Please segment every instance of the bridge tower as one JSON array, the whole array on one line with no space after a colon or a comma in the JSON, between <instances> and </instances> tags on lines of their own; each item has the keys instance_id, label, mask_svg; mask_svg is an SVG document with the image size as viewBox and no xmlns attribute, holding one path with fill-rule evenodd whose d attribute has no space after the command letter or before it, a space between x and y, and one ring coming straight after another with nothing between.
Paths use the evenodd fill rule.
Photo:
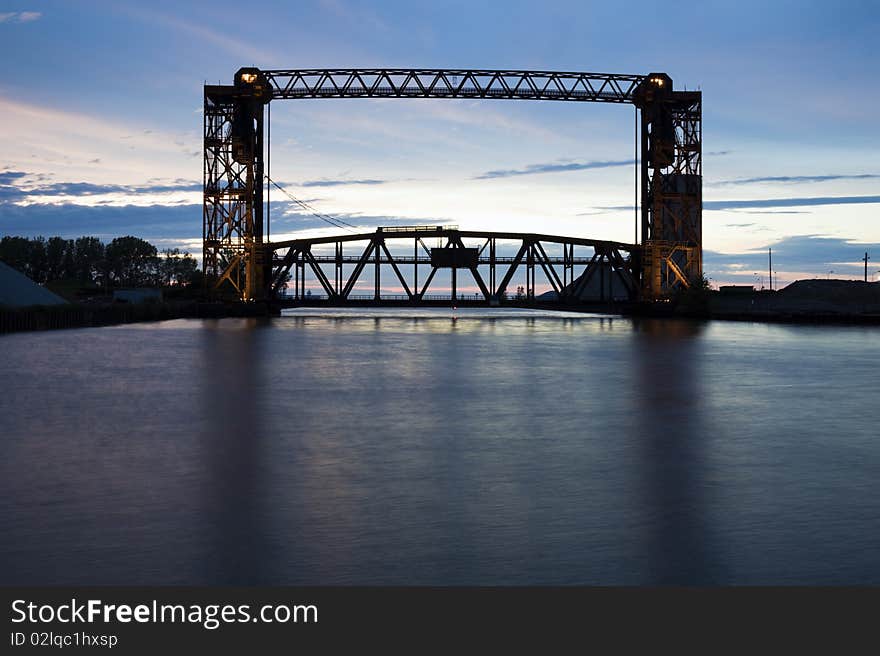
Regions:
<instances>
[{"instance_id":1,"label":"bridge tower","mask_svg":"<svg viewBox=\"0 0 880 656\"><path fill-rule=\"evenodd\" d=\"M214 291L225 291L243 300L265 299L266 285L271 276L271 260L263 242L264 134L264 106L271 98L271 90L258 69L240 69L233 85L206 85L204 89L203 226L203 259L205 275L212 283Z\"/></svg>"},{"instance_id":2,"label":"bridge tower","mask_svg":"<svg viewBox=\"0 0 880 656\"><path fill-rule=\"evenodd\" d=\"M702 283L702 131L700 91L674 91L671 79L666 74L654 73L641 82L634 94L634 102L641 112L641 266L642 298L654 300L666 298L676 289Z\"/></svg>"},{"instance_id":3,"label":"bridge tower","mask_svg":"<svg viewBox=\"0 0 880 656\"><path fill-rule=\"evenodd\" d=\"M270 298L275 249L263 240L264 132L264 105L273 99L320 98L463 98L605 102L636 105L641 117L641 245L633 245L631 268L638 272L640 298L647 300L667 299L678 290L702 281L702 154L701 91L677 91L667 74L633 75L495 70L395 69L331 69L262 71L253 67L238 70L232 85L206 85L204 89L204 165L203 256L205 272L214 292L225 292L244 301Z\"/></svg>"}]
</instances>

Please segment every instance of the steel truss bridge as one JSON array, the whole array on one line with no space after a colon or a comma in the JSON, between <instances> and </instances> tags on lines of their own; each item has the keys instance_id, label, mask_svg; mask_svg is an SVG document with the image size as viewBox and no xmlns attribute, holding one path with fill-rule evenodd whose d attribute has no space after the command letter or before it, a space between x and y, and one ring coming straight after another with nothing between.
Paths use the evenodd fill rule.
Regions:
<instances>
[{"instance_id":1,"label":"steel truss bridge","mask_svg":"<svg viewBox=\"0 0 880 656\"><path fill-rule=\"evenodd\" d=\"M521 265L526 271L526 296L534 299L535 271L541 270L561 302L577 301L588 287L597 287L602 295L607 276L609 299L623 288L630 300L653 300L667 298L702 275L702 151L701 92L676 90L667 74L636 75L500 70L406 69L333 69L265 70L243 67L235 75L233 84L204 86L204 163L203 254L205 271L214 289L231 288L242 301L275 299L290 275L294 283L294 299L304 296L307 271L319 282L328 300L349 301L365 269L373 268L374 298L380 298L381 267L389 267L410 301L420 303L439 269L449 269L455 299L458 271L469 272L486 303L503 303L509 295L508 286ZM264 134L266 105L273 100L324 98L462 98L616 103L634 105L639 115L640 243L632 244L536 234L460 231L447 227L381 228L373 233L271 242L265 239L263 199L269 143ZM496 254L496 241L518 245L515 256L501 257ZM547 244L562 248L562 256L548 256ZM409 240L407 255L399 253L399 240ZM435 237L443 243L429 249L424 240ZM430 273L420 282L419 266L430 266ZM353 255L352 242L367 244ZM481 247L466 246L464 240L482 242ZM402 268L412 266L412 276L407 280ZM590 251L575 256L574 248Z\"/></svg>"},{"instance_id":2,"label":"steel truss bridge","mask_svg":"<svg viewBox=\"0 0 880 656\"><path fill-rule=\"evenodd\" d=\"M351 300L382 300L382 269L405 291L395 299L416 303L427 299L426 294L439 271L448 269L451 277L451 300L459 299L459 276L469 276L479 293L468 295L491 305L499 305L511 298L528 302L536 300L536 270L542 270L556 295L551 299L573 305L586 297L595 302L631 300L638 293L638 279L630 244L537 234L465 231L446 226L380 228L373 233L295 240L273 243L276 259L273 263L272 291L278 293L289 274L293 283L293 294L287 297L289 304L309 300L305 287L307 270L320 283L327 301L339 303ZM524 268L526 284L516 297L508 290L519 267ZM367 269L372 275L372 293L368 295L356 287ZM506 245L515 244L515 256L498 255L498 241ZM467 247L465 239L480 245ZM428 273L420 279L420 268ZM357 246L353 255L350 246Z\"/></svg>"}]
</instances>

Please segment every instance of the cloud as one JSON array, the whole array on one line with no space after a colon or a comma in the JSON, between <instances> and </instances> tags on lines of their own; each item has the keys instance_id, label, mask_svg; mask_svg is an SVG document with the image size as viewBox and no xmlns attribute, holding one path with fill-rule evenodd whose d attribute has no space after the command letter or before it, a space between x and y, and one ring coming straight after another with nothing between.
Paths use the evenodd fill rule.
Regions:
<instances>
[{"instance_id":1,"label":"cloud","mask_svg":"<svg viewBox=\"0 0 880 656\"><path fill-rule=\"evenodd\" d=\"M101 159L101 172L109 177L108 182L123 182L135 184L159 170L171 175L187 175L193 170L191 164L180 153L197 145L198 139L195 129L187 133L156 131L146 136L141 126L119 123L111 118L58 110L48 107L28 104L0 96L0 116L5 117L0 123L0 142L15 143L17 148L5 153L6 169L33 170L62 175L68 180L74 176L91 178L96 175L95 164L90 164L90 160ZM185 149L174 145L174 140L182 140L188 144Z\"/></svg>"},{"instance_id":2,"label":"cloud","mask_svg":"<svg viewBox=\"0 0 880 656\"><path fill-rule=\"evenodd\" d=\"M190 202L158 205L86 205L64 202L60 203L33 203L26 205L3 203L0 213L0 235L79 237L83 235L96 236L106 241L122 235L132 234L156 243L160 242L190 248L201 241L203 205ZM313 215L305 212L291 203L273 203L271 228L273 239L279 239L283 234L314 230L329 230L333 233L354 232L370 232L378 226L407 225L439 225L451 223L447 217L414 217L390 215L341 213L334 216L357 227L344 230L330 225Z\"/></svg>"},{"instance_id":3,"label":"cloud","mask_svg":"<svg viewBox=\"0 0 880 656\"><path fill-rule=\"evenodd\" d=\"M796 183L821 182L843 180L856 180L879 179L880 175L876 174L828 174L824 175L784 176L769 176L726 180L707 183L711 186L728 185L743 185L761 183Z\"/></svg>"},{"instance_id":4,"label":"cloud","mask_svg":"<svg viewBox=\"0 0 880 656\"><path fill-rule=\"evenodd\" d=\"M722 150L718 151L711 151L704 153L706 156L710 156L714 157L719 156L725 156L733 152L733 150Z\"/></svg>"},{"instance_id":5,"label":"cloud","mask_svg":"<svg viewBox=\"0 0 880 656\"><path fill-rule=\"evenodd\" d=\"M391 180L373 179L338 180L328 179L321 179L302 182L297 186L306 187L328 187L350 185L380 185L389 183Z\"/></svg>"},{"instance_id":6,"label":"cloud","mask_svg":"<svg viewBox=\"0 0 880 656\"><path fill-rule=\"evenodd\" d=\"M712 211L760 208L795 207L830 205L869 204L880 203L880 196L840 196L838 197L800 197L769 199L737 200L703 201L703 209ZM621 205L617 206L599 206L595 209L607 211L633 211L633 205Z\"/></svg>"},{"instance_id":7,"label":"cloud","mask_svg":"<svg viewBox=\"0 0 880 656\"><path fill-rule=\"evenodd\" d=\"M733 209L756 208L797 207L806 206L833 205L868 204L880 203L880 196L842 196L838 197L800 197L773 199L705 201L702 206L708 210L726 210Z\"/></svg>"},{"instance_id":8,"label":"cloud","mask_svg":"<svg viewBox=\"0 0 880 656\"><path fill-rule=\"evenodd\" d=\"M374 30L386 31L389 29L386 23L375 13L362 9L356 9L341 0L319 0L319 6L326 11L331 13L336 17L344 19L360 27L366 26Z\"/></svg>"},{"instance_id":9,"label":"cloud","mask_svg":"<svg viewBox=\"0 0 880 656\"><path fill-rule=\"evenodd\" d=\"M15 171L10 170L6 171L0 171L0 185L9 185L14 184L14 182L29 175L27 172L19 171Z\"/></svg>"},{"instance_id":10,"label":"cloud","mask_svg":"<svg viewBox=\"0 0 880 656\"><path fill-rule=\"evenodd\" d=\"M87 206L71 204L34 204L23 206L7 204L0 213L0 234L9 235L34 236L39 235L73 238L85 235L96 236L106 240L132 233L148 240L168 239L189 240L201 239L202 205L100 206Z\"/></svg>"},{"instance_id":11,"label":"cloud","mask_svg":"<svg viewBox=\"0 0 880 656\"><path fill-rule=\"evenodd\" d=\"M864 270L860 261L865 252L880 252L880 243L860 243L851 239L812 235L797 235L784 238L775 242L769 243L764 247L743 253L727 254L709 250L703 250L704 268L710 272L726 271L732 269L740 269L746 272L765 272L768 264L768 249L772 247L774 270L825 273L832 269L841 274L857 275Z\"/></svg>"},{"instance_id":12,"label":"cloud","mask_svg":"<svg viewBox=\"0 0 880 656\"><path fill-rule=\"evenodd\" d=\"M488 171L472 179L491 179L535 174L565 172L615 167L628 166L634 165L634 160L621 160L619 161L601 161L533 164L521 169L512 169Z\"/></svg>"},{"instance_id":13,"label":"cloud","mask_svg":"<svg viewBox=\"0 0 880 656\"><path fill-rule=\"evenodd\" d=\"M0 13L0 23L26 23L36 21L42 16L41 12L25 11L21 12L10 12Z\"/></svg>"},{"instance_id":14,"label":"cloud","mask_svg":"<svg viewBox=\"0 0 880 656\"><path fill-rule=\"evenodd\" d=\"M446 225L455 222L448 218L436 217L420 217L374 214L364 214L356 213L337 213L329 216L354 226L357 231L371 231L378 226L409 225ZM328 227L329 224L313 214L305 212L297 205L293 203L280 203L285 208L276 213L275 206L273 202L272 225L272 233L287 231L294 231ZM351 232L351 228L342 229Z\"/></svg>"},{"instance_id":15,"label":"cloud","mask_svg":"<svg viewBox=\"0 0 880 656\"><path fill-rule=\"evenodd\" d=\"M757 214L760 215L781 215L804 214L809 214L812 212L801 210L751 210L747 209L745 210L741 210L740 213L753 215Z\"/></svg>"},{"instance_id":16,"label":"cloud","mask_svg":"<svg viewBox=\"0 0 880 656\"><path fill-rule=\"evenodd\" d=\"M180 179L167 183L154 182L146 185L99 184L86 182L58 182L47 184L22 183L28 177L41 177L22 171L0 171L0 204L21 202L30 199L42 199L54 197L89 197L110 194L124 194L129 195L202 191L202 183Z\"/></svg>"},{"instance_id":17,"label":"cloud","mask_svg":"<svg viewBox=\"0 0 880 656\"><path fill-rule=\"evenodd\" d=\"M234 31L213 29L202 23L190 22L175 16L133 7L127 7L126 11L134 18L161 26L175 31L191 39L193 38L249 63L265 65L269 62L277 60L275 54L255 46L247 41L238 38L234 35Z\"/></svg>"}]
</instances>

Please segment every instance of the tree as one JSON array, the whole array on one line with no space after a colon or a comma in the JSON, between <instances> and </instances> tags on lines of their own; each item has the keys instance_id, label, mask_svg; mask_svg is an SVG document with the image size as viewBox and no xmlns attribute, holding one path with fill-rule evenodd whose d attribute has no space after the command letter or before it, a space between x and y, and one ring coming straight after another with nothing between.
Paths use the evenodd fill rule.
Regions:
<instances>
[{"instance_id":1,"label":"tree","mask_svg":"<svg viewBox=\"0 0 880 656\"><path fill-rule=\"evenodd\" d=\"M280 275L277 285L280 292L288 289L292 277L289 270Z\"/></svg>"},{"instance_id":2,"label":"tree","mask_svg":"<svg viewBox=\"0 0 880 656\"><path fill-rule=\"evenodd\" d=\"M131 236L116 238L106 246L96 237L83 236L71 241L54 235L47 240L42 237L32 238L5 236L0 241L0 260L40 283L64 279L76 279L83 287L97 284L127 286L169 285L201 288L205 279L191 253L169 248L163 251L164 258L158 258L156 247L144 240Z\"/></svg>"},{"instance_id":3,"label":"tree","mask_svg":"<svg viewBox=\"0 0 880 656\"><path fill-rule=\"evenodd\" d=\"M28 263L28 271L27 275L36 282L42 284L48 281L48 263L46 251L46 241L41 235L37 238L30 240L30 245Z\"/></svg>"},{"instance_id":4,"label":"tree","mask_svg":"<svg viewBox=\"0 0 880 656\"><path fill-rule=\"evenodd\" d=\"M29 239L23 237L13 236L4 236L0 242L0 261L26 275L30 275L30 258L31 244Z\"/></svg>"},{"instance_id":5,"label":"tree","mask_svg":"<svg viewBox=\"0 0 880 656\"><path fill-rule=\"evenodd\" d=\"M47 281L53 281L68 277L70 275L65 266L65 255L68 249L73 247L73 242L69 241L57 236L48 238L46 245L46 271Z\"/></svg>"},{"instance_id":6,"label":"tree","mask_svg":"<svg viewBox=\"0 0 880 656\"><path fill-rule=\"evenodd\" d=\"M187 252L182 253L178 248L166 249L162 251L164 258L159 262L158 271L159 280L161 284L166 286L191 284L197 269L197 261Z\"/></svg>"},{"instance_id":7,"label":"tree","mask_svg":"<svg viewBox=\"0 0 880 656\"><path fill-rule=\"evenodd\" d=\"M107 246L105 252L107 264L107 270L113 283L117 285L134 287L139 286L147 286L155 282L158 265L157 252L156 247L144 240L131 236L126 236L113 239Z\"/></svg>"},{"instance_id":8,"label":"tree","mask_svg":"<svg viewBox=\"0 0 880 656\"><path fill-rule=\"evenodd\" d=\"M99 283L105 268L104 262L105 258L105 246L98 238L94 237L83 236L75 240L73 254L73 260L72 275L85 285Z\"/></svg>"},{"instance_id":9,"label":"tree","mask_svg":"<svg viewBox=\"0 0 880 656\"><path fill-rule=\"evenodd\" d=\"M61 267L64 272L64 277L71 279L76 279L77 277L75 267L75 241L71 239L66 241L66 244Z\"/></svg>"}]
</instances>

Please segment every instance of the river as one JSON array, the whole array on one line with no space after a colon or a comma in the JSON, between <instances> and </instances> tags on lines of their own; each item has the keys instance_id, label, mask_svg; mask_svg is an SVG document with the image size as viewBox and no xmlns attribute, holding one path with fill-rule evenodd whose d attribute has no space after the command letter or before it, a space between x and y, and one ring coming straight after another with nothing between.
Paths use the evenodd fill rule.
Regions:
<instances>
[{"instance_id":1,"label":"river","mask_svg":"<svg viewBox=\"0 0 880 656\"><path fill-rule=\"evenodd\" d=\"M538 311L372 309L368 310L294 310L276 319L185 320L0 336L0 584L625 584L880 584L880 406L877 402L880 330L873 328L650 320Z\"/></svg>"}]
</instances>

